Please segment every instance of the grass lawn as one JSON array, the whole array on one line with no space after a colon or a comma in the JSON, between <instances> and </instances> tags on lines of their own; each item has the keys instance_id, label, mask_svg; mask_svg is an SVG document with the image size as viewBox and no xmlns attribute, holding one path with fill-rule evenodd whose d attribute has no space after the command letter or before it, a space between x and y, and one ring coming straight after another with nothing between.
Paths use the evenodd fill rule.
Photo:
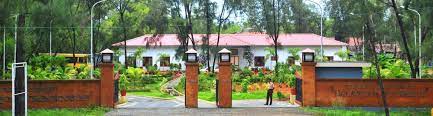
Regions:
<instances>
[{"instance_id":1,"label":"grass lawn","mask_svg":"<svg viewBox=\"0 0 433 116\"><path fill-rule=\"evenodd\" d=\"M147 87L148 88L150 89L147 91L128 91L127 94L132 95L138 96L151 97L157 98L172 99L175 97L168 94L164 93L160 91L160 87L159 83L155 83L157 84L148 84Z\"/></svg>"},{"instance_id":2,"label":"grass lawn","mask_svg":"<svg viewBox=\"0 0 433 116\"><path fill-rule=\"evenodd\" d=\"M314 115L327 116L334 116L338 115L345 116L384 116L385 114L383 110L373 110L353 109L333 108L326 108L310 107L306 107L308 108L303 108L304 111L313 113ZM390 115L393 116L430 116L431 114L430 109L426 108L417 109L411 108L412 109L406 108L401 108L397 109L391 109Z\"/></svg>"},{"instance_id":3,"label":"grass lawn","mask_svg":"<svg viewBox=\"0 0 433 116\"><path fill-rule=\"evenodd\" d=\"M232 95L232 99L235 100L241 100L258 99L265 99L266 97L266 91L257 91L253 92L246 93L238 92L233 92ZM216 101L216 97L214 92L208 91L200 91L198 94L198 98L203 100L210 101ZM273 97L275 100L277 97L276 92L274 92Z\"/></svg>"},{"instance_id":4,"label":"grass lawn","mask_svg":"<svg viewBox=\"0 0 433 116\"><path fill-rule=\"evenodd\" d=\"M28 115L31 116L102 116L107 112L110 110L107 108L96 107L94 108L85 108L71 109L67 108L61 109L32 109L28 111ZM7 110L5 111L0 111L0 116L8 116L12 115L11 112L11 110Z\"/></svg>"}]
</instances>

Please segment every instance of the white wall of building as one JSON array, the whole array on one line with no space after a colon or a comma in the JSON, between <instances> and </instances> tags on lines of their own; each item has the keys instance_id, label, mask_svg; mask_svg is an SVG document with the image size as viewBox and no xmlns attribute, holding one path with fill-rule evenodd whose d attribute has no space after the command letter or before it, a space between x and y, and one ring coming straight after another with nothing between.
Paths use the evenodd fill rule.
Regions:
<instances>
[{"instance_id":1,"label":"white wall of building","mask_svg":"<svg viewBox=\"0 0 433 116\"><path fill-rule=\"evenodd\" d=\"M184 62L180 59L176 59L175 56L175 51L177 48L177 46L164 46L162 47L157 47L145 48L145 52L142 55L142 57L152 57L152 64L156 64L160 69L161 70L167 70L170 68L168 67L160 67L160 63L158 62L159 54L166 54L170 55L170 63L182 64L182 69L185 69ZM346 49L346 46L324 46L324 52L325 56L332 56L334 57L334 61L341 61L342 59L334 54L341 49ZM286 62L288 57L292 55L288 52L288 48L294 48L290 46L283 46L278 51L278 58L279 62ZM266 46L251 46L251 52L252 52L254 56L262 56L266 57L267 51L265 51ZM248 66L248 64L247 60L243 58L243 54L245 50L245 48L241 47L228 47L227 49L231 48L235 48L238 49L239 53L239 63L240 67L244 67ZM271 61L271 58L268 58L265 63L265 67L272 69L276 65L275 61ZM128 56L132 56L132 55L138 47L128 47L127 50ZM308 48L313 49L320 49L320 46L302 46L300 47L295 47L297 48L301 48L301 50ZM138 59L136 60L137 67L142 67L143 65L143 61ZM119 60L123 65L125 60L124 55L123 55L119 56ZM211 63L212 65L213 56L211 56ZM123 54L123 48L120 48L120 49L122 53ZM254 57L253 58L253 62L252 66L254 66ZM302 57L301 53L298 53L300 57ZM299 65L299 61L295 63ZM273 46L268 46L271 47Z\"/></svg>"}]
</instances>

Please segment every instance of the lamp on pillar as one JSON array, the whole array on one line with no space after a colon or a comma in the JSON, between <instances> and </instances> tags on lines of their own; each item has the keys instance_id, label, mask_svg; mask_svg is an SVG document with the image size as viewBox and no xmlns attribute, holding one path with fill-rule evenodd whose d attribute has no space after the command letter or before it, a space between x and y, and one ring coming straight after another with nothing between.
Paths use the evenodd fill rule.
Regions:
<instances>
[{"instance_id":1,"label":"lamp on pillar","mask_svg":"<svg viewBox=\"0 0 433 116\"><path fill-rule=\"evenodd\" d=\"M114 52L113 51L109 49L106 49L100 52L102 56L102 63L113 63L113 56Z\"/></svg>"},{"instance_id":2,"label":"lamp on pillar","mask_svg":"<svg viewBox=\"0 0 433 116\"><path fill-rule=\"evenodd\" d=\"M302 62L314 62L315 56L314 52L315 54L315 51L314 50L307 48L303 50L302 53Z\"/></svg>"},{"instance_id":3,"label":"lamp on pillar","mask_svg":"<svg viewBox=\"0 0 433 116\"><path fill-rule=\"evenodd\" d=\"M216 90L217 96L216 100L217 102L217 106L221 108L228 108L232 107L232 96L231 98L232 92L231 94L232 88L232 81L231 77L232 71L231 62L230 64L231 59L230 57L231 51L230 51L225 48L222 49L222 50L218 52L220 57L220 62L218 63L219 67L218 77L216 81L216 86L217 84Z\"/></svg>"},{"instance_id":4,"label":"lamp on pillar","mask_svg":"<svg viewBox=\"0 0 433 116\"><path fill-rule=\"evenodd\" d=\"M193 49L189 49L189 50L185 52L187 56L187 62L189 63L193 63L198 61L197 55L197 51Z\"/></svg>"},{"instance_id":5,"label":"lamp on pillar","mask_svg":"<svg viewBox=\"0 0 433 116\"><path fill-rule=\"evenodd\" d=\"M198 79L199 67L199 63L197 63L198 60L197 55L197 51L193 49L189 49L189 50L185 52L187 58L186 61L185 65L186 67L186 71L185 77L186 75L185 84L185 107L188 108L197 108L198 106Z\"/></svg>"},{"instance_id":6,"label":"lamp on pillar","mask_svg":"<svg viewBox=\"0 0 433 116\"><path fill-rule=\"evenodd\" d=\"M102 56L102 62L99 66L101 70L100 85L100 102L101 106L105 107L109 107L114 108L115 104L115 102L113 98L118 96L115 96L114 93L114 71L113 56L114 52L113 51L109 49L106 49L100 52Z\"/></svg>"},{"instance_id":7,"label":"lamp on pillar","mask_svg":"<svg viewBox=\"0 0 433 116\"><path fill-rule=\"evenodd\" d=\"M225 48L224 48L218 52L220 55L220 62L230 62L231 59L230 58L231 51L230 51Z\"/></svg>"}]
</instances>

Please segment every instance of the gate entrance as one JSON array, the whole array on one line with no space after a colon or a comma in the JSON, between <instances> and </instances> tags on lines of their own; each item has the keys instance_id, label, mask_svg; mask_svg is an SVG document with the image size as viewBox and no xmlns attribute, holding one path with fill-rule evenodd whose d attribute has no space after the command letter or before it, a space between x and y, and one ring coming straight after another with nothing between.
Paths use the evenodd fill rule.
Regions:
<instances>
[{"instance_id":1,"label":"gate entrance","mask_svg":"<svg viewBox=\"0 0 433 116\"><path fill-rule=\"evenodd\" d=\"M11 94L12 98L12 116L18 115L19 116L23 116L21 115L27 116L27 102L28 96L27 87L28 89L27 82L27 64L26 62L22 62L20 63L13 63L12 66L12 90Z\"/></svg>"}]
</instances>

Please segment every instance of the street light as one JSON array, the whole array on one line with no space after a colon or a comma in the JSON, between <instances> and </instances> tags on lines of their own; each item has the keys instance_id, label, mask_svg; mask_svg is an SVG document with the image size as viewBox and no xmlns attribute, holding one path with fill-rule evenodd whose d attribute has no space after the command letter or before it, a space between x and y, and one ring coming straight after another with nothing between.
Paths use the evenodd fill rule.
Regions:
<instances>
[{"instance_id":1,"label":"street light","mask_svg":"<svg viewBox=\"0 0 433 116\"><path fill-rule=\"evenodd\" d=\"M6 27L4 27L3 34L3 68L2 66L3 73L1 74L5 74L5 71L6 67L5 69L6 64L6 60L5 57L6 53L5 48L6 32Z\"/></svg>"},{"instance_id":2,"label":"street light","mask_svg":"<svg viewBox=\"0 0 433 116\"><path fill-rule=\"evenodd\" d=\"M17 42L16 44L17 40L17 28L18 24L17 26L18 20L18 15L20 14L16 14L15 16L14 14L16 22L15 25L14 40L14 62L12 63L16 63L16 57L17 47L16 49L17 45Z\"/></svg>"},{"instance_id":3,"label":"street light","mask_svg":"<svg viewBox=\"0 0 433 116\"><path fill-rule=\"evenodd\" d=\"M90 15L91 13L91 28L90 26L91 32L90 31L91 35L91 39L90 42L91 40L90 44L91 42L90 46L91 46L90 50L91 62L90 75L93 80L94 61L93 58L93 10L96 5L105 1L106 0L102 0L97 2L92 5Z\"/></svg>"},{"instance_id":4,"label":"street light","mask_svg":"<svg viewBox=\"0 0 433 116\"><path fill-rule=\"evenodd\" d=\"M419 60L419 68L418 66L419 70L419 78L421 78L422 72L422 68L421 70L422 66L422 62L421 58L422 54L421 49L421 31L422 33L421 28L421 17L419 12L413 9L409 8L406 8L409 10L416 13L418 16L418 46L419 52L418 50ZM404 6L400 6L403 8L404 8Z\"/></svg>"},{"instance_id":5,"label":"street light","mask_svg":"<svg viewBox=\"0 0 433 116\"><path fill-rule=\"evenodd\" d=\"M321 43L321 46L320 44L321 50L320 48L321 52L320 50L321 56L322 57L324 57L323 44L323 11L322 6L318 3L314 1L310 0L307 0L313 3L319 7L320 9L321 14L320 29L320 33L321 39L320 37L321 41L320 39ZM323 60L323 58L319 58L322 60Z\"/></svg>"}]
</instances>

